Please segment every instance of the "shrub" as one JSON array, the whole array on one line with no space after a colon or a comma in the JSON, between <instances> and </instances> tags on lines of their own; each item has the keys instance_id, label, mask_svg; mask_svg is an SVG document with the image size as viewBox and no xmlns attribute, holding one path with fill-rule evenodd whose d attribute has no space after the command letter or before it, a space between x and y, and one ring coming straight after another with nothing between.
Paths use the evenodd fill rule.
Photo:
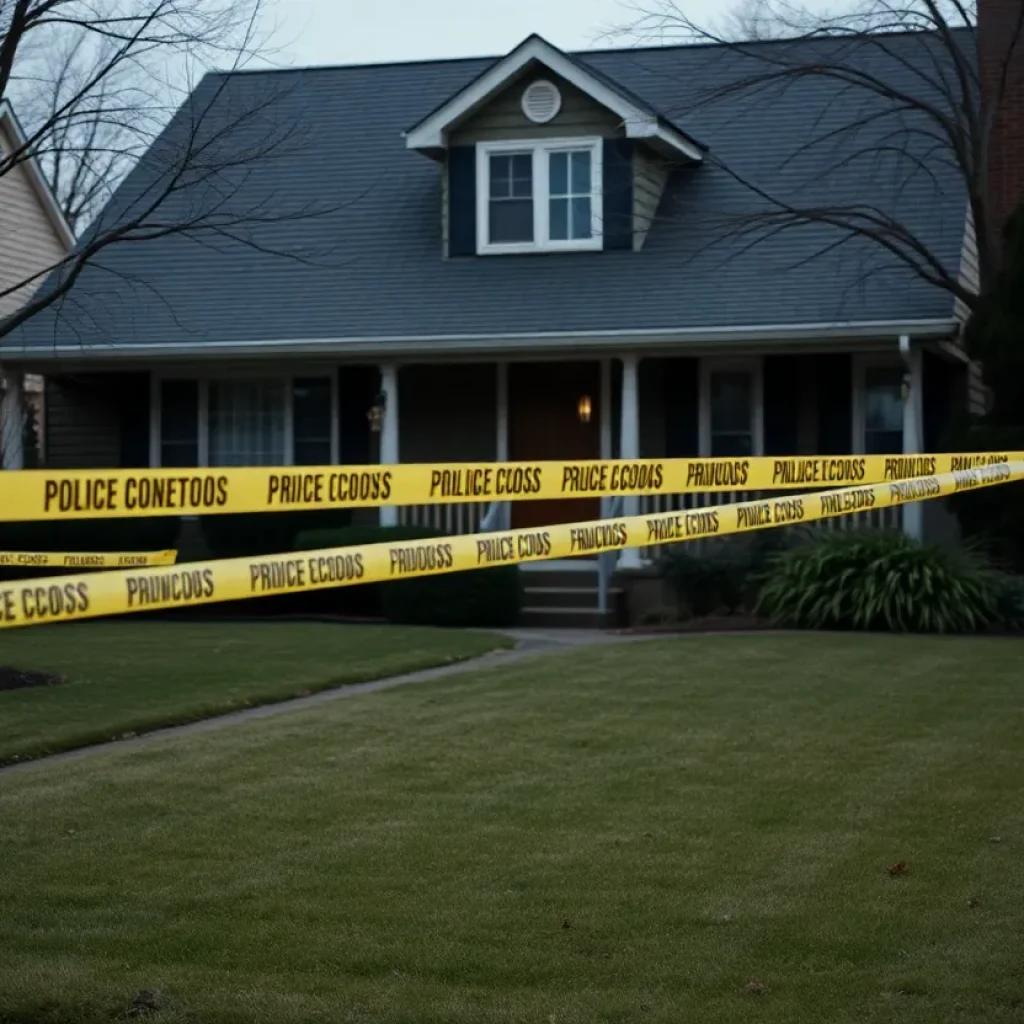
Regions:
<instances>
[{"instance_id":1,"label":"shrub","mask_svg":"<svg viewBox=\"0 0 1024 1024\"><path fill-rule=\"evenodd\" d=\"M731 614L755 604L766 565L774 554L791 546L798 535L794 532L780 529L758 532L746 537L732 537L708 541L700 553L694 553L690 545L675 545L661 558L659 572L672 588L680 607L696 617L703 617L722 609Z\"/></svg>"},{"instance_id":2,"label":"shrub","mask_svg":"<svg viewBox=\"0 0 1024 1024\"><path fill-rule=\"evenodd\" d=\"M156 551L175 548L180 530L180 519L176 517L137 517L125 518L17 522L0 523L0 550L32 552L107 552ZM43 569L28 567L1 567L0 578L7 580L67 573L65 569Z\"/></svg>"},{"instance_id":3,"label":"shrub","mask_svg":"<svg viewBox=\"0 0 1024 1024\"><path fill-rule=\"evenodd\" d=\"M757 606L779 624L798 628L880 630L929 633L958 633L978 631L1000 622L1000 584L996 575L970 554L954 549L920 544L900 533L831 532L803 546L780 553L771 560Z\"/></svg>"},{"instance_id":4,"label":"shrub","mask_svg":"<svg viewBox=\"0 0 1024 1024\"><path fill-rule=\"evenodd\" d=\"M202 516L201 521L202 533L211 558L218 559L270 554L295 550L298 536L302 533L315 530L337 530L347 528L351 520L351 509L317 510L229 514Z\"/></svg>"},{"instance_id":5,"label":"shrub","mask_svg":"<svg viewBox=\"0 0 1024 1024\"><path fill-rule=\"evenodd\" d=\"M460 627L477 626L497 627L514 625L522 603L518 566L500 566L463 572L367 584L337 589L338 601L351 609L347 614L380 615L395 623ZM313 530L302 533L296 539L296 549L305 550L442 537L442 532L426 528L397 526L393 527L351 527L339 530Z\"/></svg>"},{"instance_id":6,"label":"shrub","mask_svg":"<svg viewBox=\"0 0 1024 1024\"><path fill-rule=\"evenodd\" d=\"M994 573L997 596L997 624L1004 629L1017 632L1024 630L1024 579L1010 574L1002 573Z\"/></svg>"},{"instance_id":7,"label":"shrub","mask_svg":"<svg viewBox=\"0 0 1024 1024\"><path fill-rule=\"evenodd\" d=\"M1024 487L1019 483L963 491L949 497L950 507L957 519L964 537L984 548L994 560L1018 572L1024 571ZM977 425L958 431L946 439L945 451L986 452L1011 452L1024 450L1024 427L999 427Z\"/></svg>"}]
</instances>

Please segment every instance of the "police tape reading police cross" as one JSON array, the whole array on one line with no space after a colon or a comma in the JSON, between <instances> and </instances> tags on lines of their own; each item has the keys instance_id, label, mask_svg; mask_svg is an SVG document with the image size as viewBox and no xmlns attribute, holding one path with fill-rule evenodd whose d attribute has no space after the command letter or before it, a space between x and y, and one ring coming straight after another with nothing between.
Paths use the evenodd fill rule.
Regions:
<instances>
[{"instance_id":1,"label":"police tape reading police cross","mask_svg":"<svg viewBox=\"0 0 1024 1024\"><path fill-rule=\"evenodd\" d=\"M363 467L264 467L184 470L176 469L6 472L0 480L0 521L243 513L270 511L609 496L808 489L821 486L883 483L1024 459L1024 452L903 456L857 456L720 459L691 459L443 465L415 464Z\"/></svg>"},{"instance_id":2,"label":"police tape reading police cross","mask_svg":"<svg viewBox=\"0 0 1024 1024\"><path fill-rule=\"evenodd\" d=\"M800 523L930 499L967 490L1024 479L1024 459L910 479L736 503L693 510L491 533L194 563L167 569L133 569L0 584L0 628L23 626L192 605L474 569L721 536Z\"/></svg>"}]
</instances>

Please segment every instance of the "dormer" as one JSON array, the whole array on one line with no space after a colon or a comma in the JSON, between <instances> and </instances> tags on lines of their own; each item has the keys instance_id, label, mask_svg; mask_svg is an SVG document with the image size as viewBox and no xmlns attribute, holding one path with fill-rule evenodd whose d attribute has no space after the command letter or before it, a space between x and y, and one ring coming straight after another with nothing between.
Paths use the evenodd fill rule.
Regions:
<instances>
[{"instance_id":1,"label":"dormer","mask_svg":"<svg viewBox=\"0 0 1024 1024\"><path fill-rule=\"evenodd\" d=\"M702 147L643 101L603 75L534 34L406 132L406 146L440 162L442 169L442 213L445 253L450 256L495 255L641 248L673 165L701 163Z\"/></svg>"}]
</instances>

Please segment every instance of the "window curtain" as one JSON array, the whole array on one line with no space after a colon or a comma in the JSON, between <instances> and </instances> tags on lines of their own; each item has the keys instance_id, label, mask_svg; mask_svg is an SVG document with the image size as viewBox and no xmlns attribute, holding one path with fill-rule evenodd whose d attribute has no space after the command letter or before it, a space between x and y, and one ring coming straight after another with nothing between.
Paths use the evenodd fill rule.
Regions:
<instances>
[{"instance_id":1,"label":"window curtain","mask_svg":"<svg viewBox=\"0 0 1024 1024\"><path fill-rule=\"evenodd\" d=\"M216 466L282 465L285 461L285 390L281 381L234 380L230 381L211 381L209 387L209 465Z\"/></svg>"}]
</instances>

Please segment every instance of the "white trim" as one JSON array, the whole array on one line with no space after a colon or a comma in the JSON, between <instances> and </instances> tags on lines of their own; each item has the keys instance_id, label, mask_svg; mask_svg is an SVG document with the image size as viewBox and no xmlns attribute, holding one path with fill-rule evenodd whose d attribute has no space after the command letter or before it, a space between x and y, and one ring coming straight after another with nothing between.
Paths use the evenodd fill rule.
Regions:
<instances>
[{"instance_id":1,"label":"white trim","mask_svg":"<svg viewBox=\"0 0 1024 1024\"><path fill-rule=\"evenodd\" d=\"M852 454L861 455L865 454L866 412L865 402L866 384L866 373L869 368L902 369L903 362L898 352L891 351L886 353L855 354L853 361L853 371L851 377L852 399Z\"/></svg>"},{"instance_id":2,"label":"white trim","mask_svg":"<svg viewBox=\"0 0 1024 1024\"><path fill-rule=\"evenodd\" d=\"M340 433L340 408L339 385L339 374L336 366L329 375L330 383L331 419L330 449L331 457L331 465L340 465L341 440Z\"/></svg>"},{"instance_id":3,"label":"white trim","mask_svg":"<svg viewBox=\"0 0 1024 1024\"><path fill-rule=\"evenodd\" d=\"M596 250L602 249L603 140L599 137L580 137L576 138L513 140L476 143L477 255ZM503 154L530 154L532 164L533 241L518 243L493 243L489 240L490 184L490 156ZM551 240L550 235L549 212L550 187L549 180L550 157L552 153L589 151L591 155L591 237L583 239Z\"/></svg>"},{"instance_id":4,"label":"white trim","mask_svg":"<svg viewBox=\"0 0 1024 1024\"><path fill-rule=\"evenodd\" d=\"M901 336L899 340L899 350L905 369L904 380L909 387L909 393L903 398L902 449L904 455L913 455L924 451L923 424L923 355L920 348L911 346L909 338ZM923 507L921 502L913 502L903 508L903 530L910 537L921 541L923 534Z\"/></svg>"},{"instance_id":5,"label":"white trim","mask_svg":"<svg viewBox=\"0 0 1024 1024\"><path fill-rule=\"evenodd\" d=\"M29 178L30 184L61 243L67 251L74 247L76 239L53 192L42 171L34 152L29 151L25 158L18 161L15 166L24 167ZM5 100L0 100L0 129L4 130L13 141L16 149L20 150L27 146L27 140L9 102Z\"/></svg>"},{"instance_id":6,"label":"white trim","mask_svg":"<svg viewBox=\"0 0 1024 1024\"><path fill-rule=\"evenodd\" d=\"M459 334L370 336L252 340L232 342L205 341L174 343L145 343L122 346L107 343L90 348L80 342L17 347L4 345L4 361L45 362L58 358L70 362L69 355L83 362L136 356L144 358L186 355L204 360L227 355L279 356L285 352L301 355L358 357L427 354L465 354L572 349L574 353L631 346L656 349L686 345L697 356L696 346L774 346L795 352L827 341L891 347L893 336L904 335L914 339L941 341L957 334L961 324L952 318L901 321L852 321L687 328L660 328L635 330L519 332L466 335Z\"/></svg>"},{"instance_id":7,"label":"white trim","mask_svg":"<svg viewBox=\"0 0 1024 1024\"><path fill-rule=\"evenodd\" d=\"M631 353L622 355L622 372L620 414L620 447L619 458L624 459L639 459L641 455L640 446L639 369L640 358ZM618 567L625 569L638 568L641 564L639 548L633 547L622 550L618 560ZM640 498L634 495L622 497L622 515L626 517L640 515Z\"/></svg>"},{"instance_id":8,"label":"white trim","mask_svg":"<svg viewBox=\"0 0 1024 1024\"><path fill-rule=\"evenodd\" d=\"M612 393L612 365L610 359L605 358L600 361L600 391L599 402L600 430L600 458L605 461L611 460L613 451L613 430L614 432Z\"/></svg>"},{"instance_id":9,"label":"white trim","mask_svg":"<svg viewBox=\"0 0 1024 1024\"><path fill-rule=\"evenodd\" d=\"M197 461L201 467L209 467L209 377L203 377L198 380L198 432L197 436L198 444Z\"/></svg>"},{"instance_id":10,"label":"white trim","mask_svg":"<svg viewBox=\"0 0 1024 1024\"><path fill-rule=\"evenodd\" d=\"M496 365L496 462L509 462L509 428L508 405L509 392L508 383L508 365L506 361L498 361Z\"/></svg>"},{"instance_id":11,"label":"white trim","mask_svg":"<svg viewBox=\"0 0 1024 1024\"><path fill-rule=\"evenodd\" d=\"M150 372L149 379L150 405L149 467L156 467L160 466L161 440L161 419L162 413L161 392L161 376L155 372Z\"/></svg>"},{"instance_id":12,"label":"white trim","mask_svg":"<svg viewBox=\"0 0 1024 1024\"><path fill-rule=\"evenodd\" d=\"M752 377L751 418L753 457L761 457L764 453L764 403L763 360L760 356L742 359L718 358L704 358L700 360L699 399L699 456L711 457L711 413L710 386L711 376L717 372L738 372L749 373Z\"/></svg>"},{"instance_id":13,"label":"white trim","mask_svg":"<svg viewBox=\"0 0 1024 1024\"><path fill-rule=\"evenodd\" d=\"M383 464L398 464L400 460L400 423L399 419L400 399L398 368L394 363L380 365L380 390L385 398L383 421L381 427L378 463ZM381 505L378 514L379 525L383 527L397 526L399 521L397 505Z\"/></svg>"},{"instance_id":14,"label":"white trim","mask_svg":"<svg viewBox=\"0 0 1024 1024\"><path fill-rule=\"evenodd\" d=\"M279 379L284 395L284 466L294 465L294 388L296 379L317 378L330 380L331 421L330 451L332 464L338 464L340 459L340 445L339 430L340 417L337 367L302 367L290 370L282 378L280 373L268 377L268 367L250 366L223 369L163 368L150 373L150 420L149 463L154 469L161 466L162 442L162 384L166 381L194 381L197 385L197 462L200 469L209 467L209 385L212 380L225 381L251 379L272 380Z\"/></svg>"},{"instance_id":15,"label":"white trim","mask_svg":"<svg viewBox=\"0 0 1024 1024\"><path fill-rule=\"evenodd\" d=\"M629 138L658 138L689 159L698 162L703 160L703 151L679 132L661 125L650 112L638 107L614 89L587 72L555 47L539 36L532 35L421 122L405 133L407 148L417 150L447 148L447 131L480 107L531 61L537 61L619 117Z\"/></svg>"}]
</instances>

